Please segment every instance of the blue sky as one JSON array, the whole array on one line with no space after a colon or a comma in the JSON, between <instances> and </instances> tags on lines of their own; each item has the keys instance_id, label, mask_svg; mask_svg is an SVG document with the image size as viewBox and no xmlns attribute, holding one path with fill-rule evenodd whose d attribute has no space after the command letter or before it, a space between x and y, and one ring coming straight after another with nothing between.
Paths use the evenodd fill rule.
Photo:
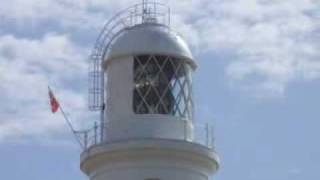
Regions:
<instances>
[{"instance_id":1,"label":"blue sky","mask_svg":"<svg viewBox=\"0 0 320 180\"><path fill-rule=\"evenodd\" d=\"M182 34L190 46L199 66L194 75L194 85L196 109L195 121L215 124L216 148L221 158L221 168L214 179L282 180L319 179L320 159L320 130L320 97L318 93L320 89L320 2L316 0L197 0L176 1L165 1L172 7L172 28ZM11 0L0 2L0 95L0 157L1 179L49 179L87 179L79 170L79 155L81 151L77 145L60 115L51 113L48 106L47 85L50 84L77 128L87 127L93 120L94 114L87 111L87 70L88 56L94 41L103 25L114 13L138 1L120 0L115 1L99 0Z\"/></svg>"}]
</instances>

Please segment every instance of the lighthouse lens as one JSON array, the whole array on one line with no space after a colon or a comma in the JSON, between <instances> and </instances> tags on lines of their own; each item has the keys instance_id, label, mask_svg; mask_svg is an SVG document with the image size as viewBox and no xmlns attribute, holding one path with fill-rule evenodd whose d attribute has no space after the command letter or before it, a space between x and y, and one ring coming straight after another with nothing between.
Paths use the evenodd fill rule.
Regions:
<instances>
[{"instance_id":1,"label":"lighthouse lens","mask_svg":"<svg viewBox=\"0 0 320 180\"><path fill-rule=\"evenodd\" d=\"M188 119L192 118L191 75L190 77L191 70L190 65L185 60L168 56L150 55L139 55L134 58L134 81L133 106L134 112L138 114L166 114L186 118Z\"/></svg>"}]
</instances>

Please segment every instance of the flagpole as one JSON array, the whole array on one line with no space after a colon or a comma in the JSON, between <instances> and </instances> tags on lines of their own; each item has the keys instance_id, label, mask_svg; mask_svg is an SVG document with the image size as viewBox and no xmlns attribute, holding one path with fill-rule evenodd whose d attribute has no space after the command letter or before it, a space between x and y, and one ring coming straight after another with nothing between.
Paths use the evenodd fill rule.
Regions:
<instances>
[{"instance_id":1,"label":"flagpole","mask_svg":"<svg viewBox=\"0 0 320 180\"><path fill-rule=\"evenodd\" d=\"M81 147L84 148L83 145L76 134L78 132L76 131L75 131L71 123L68 118L68 117L61 106L60 104L59 108L68 126L71 130L75 138Z\"/></svg>"},{"instance_id":2,"label":"flagpole","mask_svg":"<svg viewBox=\"0 0 320 180\"><path fill-rule=\"evenodd\" d=\"M58 106L60 111L62 114L68 126L72 132L75 138L79 144L82 148L85 148L83 144L81 142L76 133L78 132L76 131L75 131L72 125L72 124L69 119L62 107L60 103L59 102L59 106ZM53 92L52 91L50 87L51 86L48 86L49 92ZM58 99L55 97L54 97L54 98Z\"/></svg>"}]
</instances>

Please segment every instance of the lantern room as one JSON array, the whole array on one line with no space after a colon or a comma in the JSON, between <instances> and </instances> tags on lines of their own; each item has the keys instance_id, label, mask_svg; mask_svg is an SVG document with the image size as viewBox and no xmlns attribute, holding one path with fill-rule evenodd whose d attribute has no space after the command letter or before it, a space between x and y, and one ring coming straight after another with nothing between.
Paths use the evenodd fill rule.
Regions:
<instances>
[{"instance_id":1,"label":"lantern room","mask_svg":"<svg viewBox=\"0 0 320 180\"><path fill-rule=\"evenodd\" d=\"M125 132L114 127L126 122L124 129L129 128L126 132L132 136L134 132L134 127L138 125L142 126L147 125L143 131L150 131L149 134L139 133L135 135L146 137L161 134L161 126L168 126L167 130L173 132L163 132L161 136L169 136L181 138L192 129L193 111L192 82L191 74L196 67L190 51L188 47L181 37L167 26L147 21L147 22L128 28L118 37L114 41L109 53L105 58L103 65L106 79L106 118L112 129L107 130L106 133L110 133L108 137L112 137L116 134ZM115 129L117 129L116 133L112 133ZM190 132L188 137L191 138ZM170 129L175 127L177 129Z\"/></svg>"}]
</instances>

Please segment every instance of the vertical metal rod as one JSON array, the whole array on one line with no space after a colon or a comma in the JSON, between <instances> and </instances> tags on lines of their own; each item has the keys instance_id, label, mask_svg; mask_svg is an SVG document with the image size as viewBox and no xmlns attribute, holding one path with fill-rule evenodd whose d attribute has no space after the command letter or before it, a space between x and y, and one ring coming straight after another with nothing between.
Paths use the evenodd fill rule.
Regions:
<instances>
[{"instance_id":1,"label":"vertical metal rod","mask_svg":"<svg viewBox=\"0 0 320 180\"><path fill-rule=\"evenodd\" d=\"M206 137L207 135L206 140L206 145L209 146L209 125L210 124L206 123Z\"/></svg>"},{"instance_id":2,"label":"vertical metal rod","mask_svg":"<svg viewBox=\"0 0 320 180\"><path fill-rule=\"evenodd\" d=\"M104 134L104 122L101 117L100 128L100 142L101 144L104 140L104 136L103 138ZM101 116L103 116L102 114Z\"/></svg>"},{"instance_id":3,"label":"vertical metal rod","mask_svg":"<svg viewBox=\"0 0 320 180\"><path fill-rule=\"evenodd\" d=\"M184 121L184 140L187 141L187 136L186 133L187 135L186 130L186 121Z\"/></svg>"},{"instance_id":4,"label":"vertical metal rod","mask_svg":"<svg viewBox=\"0 0 320 180\"><path fill-rule=\"evenodd\" d=\"M99 104L99 97L98 92L99 94L98 90L99 92L99 79L98 75L99 71L99 59L96 59L100 57L95 57L94 72L94 95L95 93L94 98L94 104L97 105Z\"/></svg>"},{"instance_id":5,"label":"vertical metal rod","mask_svg":"<svg viewBox=\"0 0 320 180\"><path fill-rule=\"evenodd\" d=\"M94 144L97 144L97 132L98 126L96 121L94 124Z\"/></svg>"},{"instance_id":6,"label":"vertical metal rod","mask_svg":"<svg viewBox=\"0 0 320 180\"><path fill-rule=\"evenodd\" d=\"M86 130L84 133L84 148L87 149L88 147L88 133Z\"/></svg>"},{"instance_id":7,"label":"vertical metal rod","mask_svg":"<svg viewBox=\"0 0 320 180\"><path fill-rule=\"evenodd\" d=\"M101 83L100 81L101 85L101 104L100 121L100 140L101 144L103 142L104 130L104 116L106 103L105 100L104 91L105 93L104 88L104 83L105 85L104 79L105 81L104 77L104 73L101 69ZM102 64L101 65L102 67Z\"/></svg>"}]
</instances>

